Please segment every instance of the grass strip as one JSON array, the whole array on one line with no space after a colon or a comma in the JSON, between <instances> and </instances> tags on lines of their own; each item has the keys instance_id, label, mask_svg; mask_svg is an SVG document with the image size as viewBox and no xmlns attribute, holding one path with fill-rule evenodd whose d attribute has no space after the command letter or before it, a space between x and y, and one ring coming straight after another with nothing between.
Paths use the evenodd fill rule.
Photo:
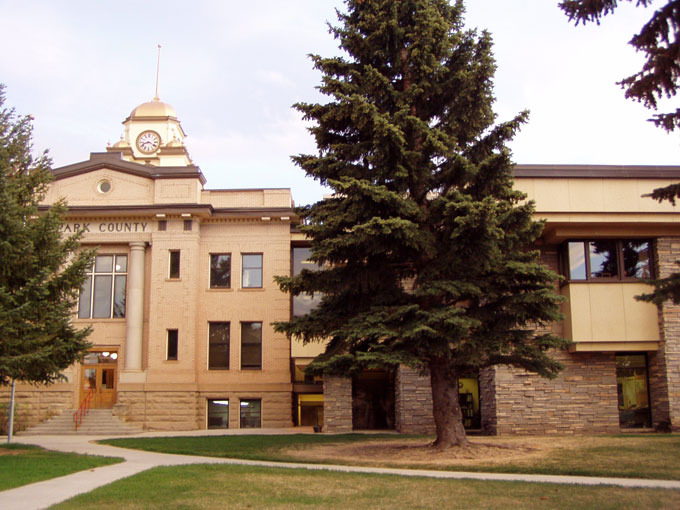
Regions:
<instances>
[{"instance_id":1,"label":"grass strip","mask_svg":"<svg viewBox=\"0 0 680 510\"><path fill-rule=\"evenodd\" d=\"M58 509L138 510L147 509L203 509L226 508L233 510L263 508L270 510L319 509L329 510L355 508L400 510L459 509L497 510L501 508L574 510L636 510L656 508L680 508L680 491L647 489L630 489L604 486L586 487L534 483L449 480L314 471L297 469L280 469L217 465L192 465L155 468L76 497L51 508Z\"/></svg>"},{"instance_id":2,"label":"grass strip","mask_svg":"<svg viewBox=\"0 0 680 510\"><path fill-rule=\"evenodd\" d=\"M0 446L0 491L9 489L44 480L50 479L93 468L122 462L123 458L117 458L65 453L46 450L36 446L14 443Z\"/></svg>"},{"instance_id":3,"label":"grass strip","mask_svg":"<svg viewBox=\"0 0 680 510\"><path fill-rule=\"evenodd\" d=\"M301 462L407 468L483 472L593 476L680 480L680 435L667 435L589 436L586 442L574 437L568 447L555 447L549 454L534 459L529 456L499 463L487 461L454 463L444 466L436 464L410 463L406 460L397 462L389 462L367 457L352 460L330 457L320 460L316 458L305 458L305 450L322 444L359 443L378 439L386 441L422 440L425 436L404 436L388 434L354 434L336 435L301 434L297 435L243 435L116 439L102 442L110 445L158 452L271 461ZM295 450L295 455L290 454L291 449Z\"/></svg>"}]
</instances>

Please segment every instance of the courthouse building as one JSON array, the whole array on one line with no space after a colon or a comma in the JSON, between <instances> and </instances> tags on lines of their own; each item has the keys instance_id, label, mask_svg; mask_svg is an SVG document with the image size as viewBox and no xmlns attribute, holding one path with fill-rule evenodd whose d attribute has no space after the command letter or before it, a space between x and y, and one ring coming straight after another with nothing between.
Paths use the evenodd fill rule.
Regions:
<instances>
[{"instance_id":1,"label":"courthouse building","mask_svg":"<svg viewBox=\"0 0 680 510\"><path fill-rule=\"evenodd\" d=\"M83 244L99 250L73 315L76 326L93 326L92 348L82 361L65 371L66 381L48 387L18 386L19 415L29 424L75 409L89 392L94 407L111 408L115 416L151 430L175 430L323 425L326 431L387 428L407 432L433 431L428 380L405 368L367 372L356 378L311 378L303 370L323 346L302 344L274 331L272 324L315 306L305 295L293 300L278 289L273 276L293 274L306 266L309 249L297 228L290 189L209 189L200 168L193 163L185 146L185 134L173 108L156 99L136 107L124 122L125 134L119 142L81 162L55 169L45 206L64 196L70 205L65 232L84 231ZM558 284L566 319L552 328L574 342L568 352L554 353L566 368L554 381L501 366L462 378L459 385L466 427L492 433L566 433L618 431L622 427L680 426L680 307L668 303L660 308L633 298L649 289L640 279L677 270L674 261L680 258L680 217L676 208L641 196L680 178L680 167L520 165L515 168L515 185L536 202L537 217L547 221L539 246L545 263L566 277Z\"/></svg>"}]
</instances>

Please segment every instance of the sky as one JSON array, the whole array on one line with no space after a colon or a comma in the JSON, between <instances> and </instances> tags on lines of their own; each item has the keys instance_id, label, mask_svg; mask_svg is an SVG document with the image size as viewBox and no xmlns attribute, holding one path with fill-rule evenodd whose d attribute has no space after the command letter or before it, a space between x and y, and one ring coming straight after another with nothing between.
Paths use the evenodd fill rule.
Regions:
<instances>
[{"instance_id":1,"label":"sky","mask_svg":"<svg viewBox=\"0 0 680 510\"><path fill-rule=\"evenodd\" d=\"M38 152L48 148L55 168L89 159L89 152L102 152L123 135L122 122L136 106L154 98L159 43L162 47L160 59L159 98L174 107L187 135L186 146L207 179L206 188L291 188L296 205L316 202L327 192L291 162L290 155L317 151L307 125L292 105L297 102L322 102L326 99L316 91L321 75L313 68L307 55L339 56L338 42L329 34L327 23L337 24L335 9L345 9L342 0L253 0L241 3L234 0L157 1L45 0L0 0L0 82L6 85L6 106L14 107L18 114L34 116L34 147ZM558 0L467 0L466 26L492 33L497 69L494 84L498 121L508 120L524 109L530 110L530 120L510 145L515 163L568 164L625 164L680 165L680 133L668 134L646 121L652 114L641 105L626 99L616 82L638 70L643 59L627 43L651 15L651 11L624 2L614 15L604 19L601 25L574 26L557 7ZM652 7L663 5L666 0L657 0ZM677 101L666 101L675 109Z\"/></svg>"}]
</instances>

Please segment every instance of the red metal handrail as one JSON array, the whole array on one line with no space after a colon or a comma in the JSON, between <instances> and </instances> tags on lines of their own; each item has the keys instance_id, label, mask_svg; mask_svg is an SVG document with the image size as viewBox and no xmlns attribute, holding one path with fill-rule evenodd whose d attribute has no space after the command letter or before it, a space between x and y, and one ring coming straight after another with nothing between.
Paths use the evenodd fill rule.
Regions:
<instances>
[{"instance_id":1,"label":"red metal handrail","mask_svg":"<svg viewBox=\"0 0 680 510\"><path fill-rule=\"evenodd\" d=\"M90 388L86 393L82 400L78 409L75 413L74 411L73 419L75 423L75 431L77 431L82 422L83 418L89 410L91 401L94 394L94 389Z\"/></svg>"}]
</instances>

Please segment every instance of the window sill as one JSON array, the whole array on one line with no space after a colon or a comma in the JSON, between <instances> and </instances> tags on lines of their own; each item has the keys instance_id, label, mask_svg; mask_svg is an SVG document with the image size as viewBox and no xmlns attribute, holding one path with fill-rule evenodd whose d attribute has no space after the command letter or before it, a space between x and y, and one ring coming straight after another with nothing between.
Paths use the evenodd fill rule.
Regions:
<instances>
[{"instance_id":1,"label":"window sill","mask_svg":"<svg viewBox=\"0 0 680 510\"><path fill-rule=\"evenodd\" d=\"M265 288L261 287L256 287L258 288L253 287L243 288L239 288L238 291L251 292L260 292L265 291Z\"/></svg>"},{"instance_id":2,"label":"window sill","mask_svg":"<svg viewBox=\"0 0 680 510\"><path fill-rule=\"evenodd\" d=\"M210 287L207 289L205 289L209 292L233 292L234 290L233 288L229 287L223 287L225 288L219 287Z\"/></svg>"},{"instance_id":3,"label":"window sill","mask_svg":"<svg viewBox=\"0 0 680 510\"><path fill-rule=\"evenodd\" d=\"M563 281L561 285L562 287L567 285L574 284L605 284L620 283L631 284L640 283L644 284L645 283L644 279L636 278L613 278L598 278L586 280L567 280Z\"/></svg>"},{"instance_id":4,"label":"window sill","mask_svg":"<svg viewBox=\"0 0 680 510\"><path fill-rule=\"evenodd\" d=\"M126 323L126 318L124 317L120 318L73 318L74 323Z\"/></svg>"},{"instance_id":5,"label":"window sill","mask_svg":"<svg viewBox=\"0 0 680 510\"><path fill-rule=\"evenodd\" d=\"M180 282L183 280L180 278L167 278L166 277L165 282Z\"/></svg>"}]
</instances>

